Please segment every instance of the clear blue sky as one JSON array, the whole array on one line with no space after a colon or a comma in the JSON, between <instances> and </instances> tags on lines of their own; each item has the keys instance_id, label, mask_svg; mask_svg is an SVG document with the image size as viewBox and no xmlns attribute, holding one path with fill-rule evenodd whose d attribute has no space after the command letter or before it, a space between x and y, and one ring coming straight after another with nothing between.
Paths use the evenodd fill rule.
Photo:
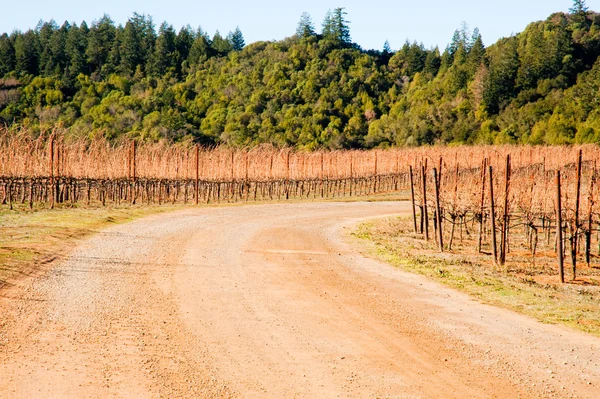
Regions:
<instances>
[{"instance_id":1,"label":"clear blue sky","mask_svg":"<svg viewBox=\"0 0 600 399\"><path fill-rule=\"evenodd\" d=\"M522 31L530 22L544 19L554 12L567 11L572 4L572 0L428 0L341 1L319 0L305 0L291 3L273 0L222 1L186 0L103 0L93 2L77 0L7 0L0 14L0 33L35 28L38 21L54 19L59 25L66 21L80 23L83 19L89 24L106 13L118 24L124 24L134 12L151 15L157 27L165 20L178 29L188 24L195 28L200 26L211 35L218 29L223 35L239 26L247 43L263 40L278 40L293 34L301 14L305 11L309 13L319 32L322 19L329 8L345 7L350 21L352 40L367 49L381 49L386 38L394 49L398 49L406 40L422 42L426 47L439 46L443 49L464 20L471 29L478 27L487 46L500 38ZM587 0L590 10L600 11L600 0Z\"/></svg>"}]
</instances>

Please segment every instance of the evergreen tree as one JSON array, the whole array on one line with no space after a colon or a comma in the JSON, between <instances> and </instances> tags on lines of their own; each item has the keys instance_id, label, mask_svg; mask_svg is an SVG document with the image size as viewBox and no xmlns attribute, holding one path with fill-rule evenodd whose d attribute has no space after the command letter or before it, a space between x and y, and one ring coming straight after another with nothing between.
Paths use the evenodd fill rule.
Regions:
<instances>
[{"instance_id":1,"label":"evergreen tree","mask_svg":"<svg viewBox=\"0 0 600 399\"><path fill-rule=\"evenodd\" d=\"M151 17L144 15L134 13L125 25L121 41L120 54L120 64L119 68L121 72L127 75L133 76L139 66L143 68L154 53L154 46L156 39L156 35L154 31L154 26Z\"/></svg>"},{"instance_id":2,"label":"evergreen tree","mask_svg":"<svg viewBox=\"0 0 600 399\"><path fill-rule=\"evenodd\" d=\"M573 2L573 6L569 9L570 13L576 15L586 15L589 10L585 0L574 0Z\"/></svg>"},{"instance_id":3,"label":"evergreen tree","mask_svg":"<svg viewBox=\"0 0 600 399\"><path fill-rule=\"evenodd\" d=\"M467 57L467 61L470 75L473 76L478 69L480 65L484 59L485 55L485 47L483 43L481 35L476 27L473 33L472 42L469 53Z\"/></svg>"},{"instance_id":4,"label":"evergreen tree","mask_svg":"<svg viewBox=\"0 0 600 399\"><path fill-rule=\"evenodd\" d=\"M233 51L240 51L245 47L245 43L243 35L239 27L235 27L237 28L233 32L228 35L228 39L231 44Z\"/></svg>"},{"instance_id":5,"label":"evergreen tree","mask_svg":"<svg viewBox=\"0 0 600 399\"><path fill-rule=\"evenodd\" d=\"M194 42L194 33L191 27L188 25L180 29L180 30L176 38L176 47L179 57L178 63L179 73L181 70L181 63L186 60L187 60L192 46Z\"/></svg>"},{"instance_id":6,"label":"evergreen tree","mask_svg":"<svg viewBox=\"0 0 600 399\"><path fill-rule=\"evenodd\" d=\"M441 66L441 60L439 48L437 47L431 51L428 51L426 56L425 61L423 72L430 74L433 78L437 75L439 70Z\"/></svg>"},{"instance_id":7,"label":"evergreen tree","mask_svg":"<svg viewBox=\"0 0 600 399\"><path fill-rule=\"evenodd\" d=\"M351 42L349 23L345 18L347 14L344 8L335 8L331 16L332 23L333 27L333 36L335 39L343 44L350 44Z\"/></svg>"},{"instance_id":8,"label":"evergreen tree","mask_svg":"<svg viewBox=\"0 0 600 399\"><path fill-rule=\"evenodd\" d=\"M212 49L210 40L207 34L199 27L195 37L195 38L190 49L189 54L187 60L189 66L196 65L204 61L210 57L214 55L214 50Z\"/></svg>"},{"instance_id":9,"label":"evergreen tree","mask_svg":"<svg viewBox=\"0 0 600 399\"><path fill-rule=\"evenodd\" d=\"M176 34L174 28L166 22L162 23L159 29L159 34L156 42L153 56L150 58L147 69L151 75L158 76L164 75L170 68L175 69L179 56L177 53L176 44Z\"/></svg>"},{"instance_id":10,"label":"evergreen tree","mask_svg":"<svg viewBox=\"0 0 600 399\"><path fill-rule=\"evenodd\" d=\"M331 10L328 10L323 20L322 25L322 36L327 39L331 39L334 38L334 25Z\"/></svg>"},{"instance_id":11,"label":"evergreen tree","mask_svg":"<svg viewBox=\"0 0 600 399\"><path fill-rule=\"evenodd\" d=\"M49 51L49 55L44 72L44 74L48 76L53 75L62 75L67 67L68 61L66 53L66 39L70 24L66 22L58 29L53 32L47 45L47 50Z\"/></svg>"},{"instance_id":12,"label":"evergreen tree","mask_svg":"<svg viewBox=\"0 0 600 399\"><path fill-rule=\"evenodd\" d=\"M211 42L211 47L220 55L225 55L232 51L233 48L231 42L226 38L222 37L218 30L217 30L214 35Z\"/></svg>"},{"instance_id":13,"label":"evergreen tree","mask_svg":"<svg viewBox=\"0 0 600 399\"><path fill-rule=\"evenodd\" d=\"M39 22L36 28L40 50L39 55L39 71L44 75L51 75L54 71L55 67L51 49L50 42L55 33L58 29L58 26L54 20L51 20L47 22L39 21Z\"/></svg>"},{"instance_id":14,"label":"evergreen tree","mask_svg":"<svg viewBox=\"0 0 600 399\"><path fill-rule=\"evenodd\" d=\"M106 63L103 66L101 71L104 76L107 76L113 73L115 73L121 64L121 52L124 33L124 28L120 25L116 28L113 42L108 54L108 58Z\"/></svg>"},{"instance_id":15,"label":"evergreen tree","mask_svg":"<svg viewBox=\"0 0 600 399\"><path fill-rule=\"evenodd\" d=\"M13 38L9 36L4 32L0 37L0 78L7 74L15 69L15 51L13 42Z\"/></svg>"},{"instance_id":16,"label":"evergreen tree","mask_svg":"<svg viewBox=\"0 0 600 399\"><path fill-rule=\"evenodd\" d=\"M80 73L87 73L85 53L87 41L87 26L83 22L80 28L76 25L72 25L67 32L65 43L65 50L68 61L67 68L65 75L68 79L73 79Z\"/></svg>"},{"instance_id":17,"label":"evergreen tree","mask_svg":"<svg viewBox=\"0 0 600 399\"><path fill-rule=\"evenodd\" d=\"M384 55L388 55L392 53L392 51L388 40L386 40L384 44L382 54Z\"/></svg>"},{"instance_id":18,"label":"evergreen tree","mask_svg":"<svg viewBox=\"0 0 600 399\"><path fill-rule=\"evenodd\" d=\"M35 32L29 29L25 34L17 34L14 46L15 50L15 69L18 74L26 74L37 75L39 72L39 45L38 38Z\"/></svg>"},{"instance_id":19,"label":"evergreen tree","mask_svg":"<svg viewBox=\"0 0 600 399\"><path fill-rule=\"evenodd\" d=\"M101 19L93 22L88 35L88 41L86 50L86 54L88 61L92 68L92 71L100 72L105 63L108 61L109 54L115 42L116 30L113 22L106 13Z\"/></svg>"},{"instance_id":20,"label":"evergreen tree","mask_svg":"<svg viewBox=\"0 0 600 399\"><path fill-rule=\"evenodd\" d=\"M301 38L305 38L310 37L315 35L315 29L314 25L310 16L306 11L301 16L301 17L296 30L296 35Z\"/></svg>"}]
</instances>

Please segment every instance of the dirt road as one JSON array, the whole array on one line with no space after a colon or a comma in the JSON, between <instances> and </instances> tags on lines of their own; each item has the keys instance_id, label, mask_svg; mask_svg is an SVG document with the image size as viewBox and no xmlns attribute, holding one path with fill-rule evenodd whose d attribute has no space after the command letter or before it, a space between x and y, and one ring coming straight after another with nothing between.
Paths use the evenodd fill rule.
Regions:
<instances>
[{"instance_id":1,"label":"dirt road","mask_svg":"<svg viewBox=\"0 0 600 399\"><path fill-rule=\"evenodd\" d=\"M107 230L88 240L46 276L0 293L0 398L457 398L600 397L600 340L556 326L547 326L505 310L488 307L452 290L360 255L347 232L359 219L404 212L409 208L403 203L314 203L262 205L197 209L150 217Z\"/></svg>"}]
</instances>

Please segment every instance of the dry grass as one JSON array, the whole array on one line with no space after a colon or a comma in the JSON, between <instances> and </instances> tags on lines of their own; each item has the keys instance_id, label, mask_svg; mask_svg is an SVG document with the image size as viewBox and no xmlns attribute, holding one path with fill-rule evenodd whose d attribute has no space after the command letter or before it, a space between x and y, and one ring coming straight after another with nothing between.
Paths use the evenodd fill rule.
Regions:
<instances>
[{"instance_id":1,"label":"dry grass","mask_svg":"<svg viewBox=\"0 0 600 399\"><path fill-rule=\"evenodd\" d=\"M412 232L412 220L405 218L388 218L362 224L353 235L372 244L371 250L378 258L409 271L422 274L442 283L465 292L487 303L511 309L537 319L545 323L562 324L600 336L600 269L581 266L578 272L580 276L576 281L562 285L559 281L552 252L547 253L533 264L529 252L515 242L507 265L502 269L494 265L489 254L479 254L473 251L473 241L465 236L462 243L458 242L456 250L450 253L438 253L433 242L426 242Z\"/></svg>"},{"instance_id":2,"label":"dry grass","mask_svg":"<svg viewBox=\"0 0 600 399\"><path fill-rule=\"evenodd\" d=\"M10 286L25 277L36 276L53 262L61 259L84 238L95 233L104 228L116 223L122 223L151 214L177 209L169 206L155 207L128 207L85 208L81 207L31 211L25 208L12 211L0 210L0 287Z\"/></svg>"}]
</instances>

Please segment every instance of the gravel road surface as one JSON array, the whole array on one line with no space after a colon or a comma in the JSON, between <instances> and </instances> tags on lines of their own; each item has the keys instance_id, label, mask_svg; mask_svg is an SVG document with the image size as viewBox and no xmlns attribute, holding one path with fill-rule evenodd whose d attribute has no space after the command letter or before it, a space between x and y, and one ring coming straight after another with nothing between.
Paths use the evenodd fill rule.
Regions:
<instances>
[{"instance_id":1,"label":"gravel road surface","mask_svg":"<svg viewBox=\"0 0 600 399\"><path fill-rule=\"evenodd\" d=\"M361 219L404 213L410 209L406 203L384 202L376 203L313 203L257 205L191 209L149 217L108 229L87 240L47 274L0 292L0 398L531 398L600 398L600 339L557 326L544 325L512 312L488 306L458 292L363 256L348 231Z\"/></svg>"}]
</instances>

